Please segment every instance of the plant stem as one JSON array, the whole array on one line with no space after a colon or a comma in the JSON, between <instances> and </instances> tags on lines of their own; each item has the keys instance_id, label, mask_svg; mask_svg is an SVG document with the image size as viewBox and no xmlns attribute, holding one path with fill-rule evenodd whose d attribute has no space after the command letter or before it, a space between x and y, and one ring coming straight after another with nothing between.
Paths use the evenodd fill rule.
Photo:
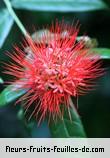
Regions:
<instances>
[{"instance_id":1,"label":"plant stem","mask_svg":"<svg viewBox=\"0 0 110 158\"><path fill-rule=\"evenodd\" d=\"M4 4L5 3L8 10L10 14L13 18L16 23L20 29L21 31L24 35L25 36L26 36L27 38L28 34L25 28L21 22L20 20L15 13L9 0L4 0Z\"/></svg>"}]
</instances>

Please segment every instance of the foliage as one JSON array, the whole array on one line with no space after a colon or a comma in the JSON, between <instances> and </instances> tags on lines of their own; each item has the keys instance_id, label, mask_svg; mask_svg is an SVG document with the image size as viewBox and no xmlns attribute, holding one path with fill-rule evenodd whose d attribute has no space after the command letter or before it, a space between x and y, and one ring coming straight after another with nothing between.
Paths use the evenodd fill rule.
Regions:
<instances>
[{"instance_id":1,"label":"foliage","mask_svg":"<svg viewBox=\"0 0 110 158\"><path fill-rule=\"evenodd\" d=\"M87 0L39 0L11 0L12 7L17 11L21 9L24 10L36 11L37 15L38 11L43 12L47 11L50 12L54 12L58 13L60 12L64 13L71 12L75 13L80 12L87 12L99 10L109 10L110 2L107 0L104 1L100 0L91 0L93 1ZM57 122L51 123L50 124L49 129L50 127L51 136L54 137L86 137L86 135L83 127L82 122L75 108L75 106L72 107L74 108L70 108L71 117L71 121L68 114L69 113L65 111L64 116L62 120L57 120ZM5 41L9 33L12 28L13 24L14 21L12 17L9 13L6 7L1 5L0 12L0 48L4 46ZM6 107L11 103L21 96L26 93L26 90L20 90L16 89L16 91L13 91L13 85L11 85L4 88L4 89L0 94L0 108ZM108 48L92 48L93 51L101 56L101 59L110 59L110 49ZM0 84L4 83L1 77L0 80ZM30 133L32 130L33 126L32 125Z\"/></svg>"}]
</instances>

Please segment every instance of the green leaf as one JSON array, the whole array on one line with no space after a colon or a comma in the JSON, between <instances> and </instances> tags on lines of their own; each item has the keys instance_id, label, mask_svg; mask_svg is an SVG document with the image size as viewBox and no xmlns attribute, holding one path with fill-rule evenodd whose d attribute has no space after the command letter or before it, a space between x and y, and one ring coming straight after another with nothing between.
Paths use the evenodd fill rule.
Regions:
<instances>
[{"instance_id":1,"label":"green leaf","mask_svg":"<svg viewBox=\"0 0 110 158\"><path fill-rule=\"evenodd\" d=\"M108 48L96 48L92 49L95 53L100 55L102 59L110 59L110 49Z\"/></svg>"},{"instance_id":2,"label":"green leaf","mask_svg":"<svg viewBox=\"0 0 110 158\"><path fill-rule=\"evenodd\" d=\"M107 7L105 3L101 0L12 0L11 3L12 1L12 6L19 9L35 10L46 11L53 11L64 12L68 12L72 11L70 12L85 11L89 11L102 9L106 9Z\"/></svg>"},{"instance_id":3,"label":"green leaf","mask_svg":"<svg viewBox=\"0 0 110 158\"><path fill-rule=\"evenodd\" d=\"M3 84L4 82L2 78L0 76L0 84Z\"/></svg>"},{"instance_id":4,"label":"green leaf","mask_svg":"<svg viewBox=\"0 0 110 158\"><path fill-rule=\"evenodd\" d=\"M1 9L0 12L0 48L1 48L9 32L11 28L13 23L13 19L9 14L8 10L6 9Z\"/></svg>"},{"instance_id":5,"label":"green leaf","mask_svg":"<svg viewBox=\"0 0 110 158\"><path fill-rule=\"evenodd\" d=\"M8 87L4 89L0 94L0 107L6 106L7 105L11 102L15 100L19 97L26 93L26 90L22 89L23 90L18 90L16 89L15 91L15 87L12 85L8 85L10 86L6 86Z\"/></svg>"},{"instance_id":6,"label":"green leaf","mask_svg":"<svg viewBox=\"0 0 110 158\"><path fill-rule=\"evenodd\" d=\"M103 0L107 5L110 9L110 0Z\"/></svg>"},{"instance_id":7,"label":"green leaf","mask_svg":"<svg viewBox=\"0 0 110 158\"><path fill-rule=\"evenodd\" d=\"M86 135L84 131L83 126L81 122L80 118L77 112L76 111L75 107L72 107L71 109L70 107L71 121L68 113L68 111L65 111L64 115L63 120L59 120L55 123L54 121L50 123L50 130L52 137L57 138L70 138L72 137L79 138L77 137L81 138L86 137Z\"/></svg>"}]
</instances>

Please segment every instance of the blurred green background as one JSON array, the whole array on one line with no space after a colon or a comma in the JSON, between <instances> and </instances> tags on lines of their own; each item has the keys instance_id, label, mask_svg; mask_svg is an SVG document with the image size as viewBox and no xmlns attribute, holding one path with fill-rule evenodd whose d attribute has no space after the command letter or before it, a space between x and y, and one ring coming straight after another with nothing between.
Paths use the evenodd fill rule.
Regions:
<instances>
[{"instance_id":1,"label":"blurred green background","mask_svg":"<svg viewBox=\"0 0 110 158\"><path fill-rule=\"evenodd\" d=\"M109 0L104 1L96 0L73 0L55 1L55 4L51 4L52 1L48 2L46 0L40 4L38 0L27 0L26 4L24 0L13 0L12 3L15 8L15 11L27 30L31 33L33 32L33 25L37 29L42 29L42 26L50 25L53 20L54 22L57 18L60 21L63 17L66 23L71 23L74 19L80 21L81 26L79 35L83 35L85 32L89 36L97 39L98 43L98 47L106 48L110 48L110 10L109 8L110 4ZM96 89L84 96L79 97L79 106L78 110L86 132L87 137L110 137L110 59L103 59L103 67L106 68L106 74L102 77L96 81L97 83ZM27 128L22 121L17 118L16 114L19 110L19 106L14 106L14 103L10 103L8 106L0 108L0 137L51 137L49 129L47 127L47 123L45 122L40 125L40 127L37 127L37 123L33 125L33 129L30 134L27 130ZM5 53L7 50L12 51L14 43L15 44L19 45L23 38L23 36L21 32L15 23L14 23L0 50L0 61L7 61L9 60ZM3 69L0 63L0 75L5 82L7 76L2 73ZM3 1L0 1L0 13L5 7ZM4 23L4 31L7 31L10 21L5 25ZM5 87L1 82L0 87L1 92ZM4 15L0 14L1 20ZM92 2L98 2L97 3L92 4ZM71 3L73 6L72 8ZM28 4L29 1L29 6Z\"/></svg>"}]
</instances>

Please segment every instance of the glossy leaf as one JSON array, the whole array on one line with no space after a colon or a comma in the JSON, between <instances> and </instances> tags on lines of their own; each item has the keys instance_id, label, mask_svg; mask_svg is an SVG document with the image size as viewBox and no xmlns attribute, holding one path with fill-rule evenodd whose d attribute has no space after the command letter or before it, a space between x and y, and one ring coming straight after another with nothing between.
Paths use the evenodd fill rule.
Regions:
<instances>
[{"instance_id":1,"label":"glossy leaf","mask_svg":"<svg viewBox=\"0 0 110 158\"><path fill-rule=\"evenodd\" d=\"M110 49L108 48L94 48L93 50L95 53L100 55L101 57L101 59L110 59Z\"/></svg>"},{"instance_id":2,"label":"glossy leaf","mask_svg":"<svg viewBox=\"0 0 110 158\"><path fill-rule=\"evenodd\" d=\"M0 107L8 105L9 103L15 100L19 97L26 93L26 90L15 90L15 87L12 85L9 86L3 90L0 94Z\"/></svg>"},{"instance_id":3,"label":"glossy leaf","mask_svg":"<svg viewBox=\"0 0 110 158\"><path fill-rule=\"evenodd\" d=\"M11 28L13 23L13 19L10 15L7 9L1 9L0 12L0 49L2 47L3 43L4 43L7 36Z\"/></svg>"},{"instance_id":4,"label":"glossy leaf","mask_svg":"<svg viewBox=\"0 0 110 158\"><path fill-rule=\"evenodd\" d=\"M68 109L67 111L65 111L64 115L63 120L57 120L56 124L53 120L50 124L50 129L52 137L57 138L63 138L76 137L74 138L80 137L78 138L86 137L86 135L83 128L80 118L77 112L76 111L75 107L71 107L73 108L70 108L71 117L71 121L68 113Z\"/></svg>"},{"instance_id":5,"label":"glossy leaf","mask_svg":"<svg viewBox=\"0 0 110 158\"><path fill-rule=\"evenodd\" d=\"M53 11L64 12L68 12L72 11L70 12L89 11L94 10L105 9L107 8L106 4L101 0L91 0L93 1L87 0L12 0L12 3L13 7L20 9L34 10L47 11Z\"/></svg>"}]
</instances>

